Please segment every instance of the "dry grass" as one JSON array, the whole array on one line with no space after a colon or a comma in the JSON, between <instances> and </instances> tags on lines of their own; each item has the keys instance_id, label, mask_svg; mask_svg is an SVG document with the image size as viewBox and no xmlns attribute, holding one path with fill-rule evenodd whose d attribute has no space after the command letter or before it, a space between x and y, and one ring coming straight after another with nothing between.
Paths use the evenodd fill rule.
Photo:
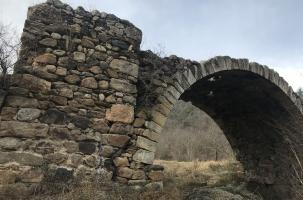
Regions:
<instances>
[{"instance_id":1,"label":"dry grass","mask_svg":"<svg viewBox=\"0 0 303 200\"><path fill-rule=\"evenodd\" d=\"M240 163L235 161L224 160L220 161L203 161L181 162L173 161L157 160L153 163L164 166L164 171L168 181L174 181L177 185L182 186L186 185L215 186L220 186L233 183L240 181L240 180L243 175L243 169Z\"/></svg>"},{"instance_id":2,"label":"dry grass","mask_svg":"<svg viewBox=\"0 0 303 200\"><path fill-rule=\"evenodd\" d=\"M191 193L196 188L203 188L206 186L211 187L224 186L230 184L231 182L235 182L237 175L241 169L239 163L225 160L221 161L213 161L201 162L197 161L189 162L182 162L172 161L156 160L153 164L159 164L164 166L165 170L166 179L164 182L164 190L162 191L154 190L138 189L138 187L128 187L108 182L106 183L101 180L87 181L75 186L70 187L58 194L37 195L31 198L35 200L41 199L48 200L133 200L178 200L183 199L184 191Z\"/></svg>"}]
</instances>

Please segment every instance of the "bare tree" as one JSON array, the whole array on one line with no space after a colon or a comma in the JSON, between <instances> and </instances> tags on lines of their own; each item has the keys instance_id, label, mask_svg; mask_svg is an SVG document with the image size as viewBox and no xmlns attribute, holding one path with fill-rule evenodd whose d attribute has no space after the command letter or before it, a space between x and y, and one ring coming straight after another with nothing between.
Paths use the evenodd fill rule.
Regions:
<instances>
[{"instance_id":1,"label":"bare tree","mask_svg":"<svg viewBox=\"0 0 303 200\"><path fill-rule=\"evenodd\" d=\"M13 72L13 68L18 56L18 54L20 47L20 42L19 37L15 30L9 25L4 25L4 24L0 22L0 72L1 78L0 87L6 87L7 85L6 83L5 85L6 75Z\"/></svg>"},{"instance_id":2,"label":"bare tree","mask_svg":"<svg viewBox=\"0 0 303 200\"><path fill-rule=\"evenodd\" d=\"M300 87L297 91L297 93L302 99L303 97L303 89L301 88Z\"/></svg>"}]
</instances>

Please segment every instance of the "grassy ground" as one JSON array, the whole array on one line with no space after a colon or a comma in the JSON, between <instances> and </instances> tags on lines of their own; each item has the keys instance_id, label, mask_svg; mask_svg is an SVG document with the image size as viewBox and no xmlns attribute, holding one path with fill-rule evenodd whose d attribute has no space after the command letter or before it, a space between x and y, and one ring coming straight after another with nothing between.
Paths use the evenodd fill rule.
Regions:
<instances>
[{"instance_id":1,"label":"grassy ground","mask_svg":"<svg viewBox=\"0 0 303 200\"><path fill-rule=\"evenodd\" d=\"M216 161L201 162L197 161L189 162L182 162L172 161L156 160L155 163L164 166L165 172L164 188L162 191L150 190L143 190L136 187L123 187L113 184L106 184L100 180L92 182L84 182L80 186L69 188L61 193L56 195L37 195L31 198L35 200L41 199L50 200L133 200L179 200L183 199L208 200L261 200L256 195L252 194L245 190L245 185L240 184L243 175L241 166L238 162L222 161Z\"/></svg>"}]
</instances>

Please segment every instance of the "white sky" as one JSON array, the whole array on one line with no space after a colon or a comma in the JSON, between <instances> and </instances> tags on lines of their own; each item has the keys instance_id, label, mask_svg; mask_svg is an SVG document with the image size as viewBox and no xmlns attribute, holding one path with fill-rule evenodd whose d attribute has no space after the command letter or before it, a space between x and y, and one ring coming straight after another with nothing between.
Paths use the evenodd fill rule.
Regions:
<instances>
[{"instance_id":1,"label":"white sky","mask_svg":"<svg viewBox=\"0 0 303 200\"><path fill-rule=\"evenodd\" d=\"M227 55L237 58L248 58L252 61L267 65L275 70L289 82L291 86L295 89L303 85L303 28L302 24L303 14L303 0L297 0L179 0L64 0L73 7L82 6L88 10L96 9L117 15L119 18L127 19L133 23L143 31L143 40L142 49L157 49L159 44L164 47L168 55L173 54L198 61L203 60L219 55ZM28 6L45 1L37 0L0 0L0 20L6 24L12 24L20 34L22 30Z\"/></svg>"}]
</instances>

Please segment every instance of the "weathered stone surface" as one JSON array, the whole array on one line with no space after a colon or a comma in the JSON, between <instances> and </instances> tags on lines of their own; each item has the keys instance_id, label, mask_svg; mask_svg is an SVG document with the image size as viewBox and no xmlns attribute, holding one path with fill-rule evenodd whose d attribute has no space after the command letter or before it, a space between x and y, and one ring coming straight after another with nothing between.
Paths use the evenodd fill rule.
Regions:
<instances>
[{"instance_id":1,"label":"weathered stone surface","mask_svg":"<svg viewBox=\"0 0 303 200\"><path fill-rule=\"evenodd\" d=\"M33 153L25 152L0 152L0 164L3 164L9 162L14 162L14 161L23 165L36 166L41 166L43 163L43 158L41 155Z\"/></svg>"},{"instance_id":2,"label":"weathered stone surface","mask_svg":"<svg viewBox=\"0 0 303 200\"><path fill-rule=\"evenodd\" d=\"M56 64L57 62L56 56L52 54L48 53L46 53L44 54L39 56L35 58L35 61L42 64Z\"/></svg>"},{"instance_id":3,"label":"weathered stone surface","mask_svg":"<svg viewBox=\"0 0 303 200\"><path fill-rule=\"evenodd\" d=\"M83 129L87 129L89 127L90 121L88 118L79 116L74 116L71 120L71 121L75 126L80 128Z\"/></svg>"},{"instance_id":4,"label":"weathered stone surface","mask_svg":"<svg viewBox=\"0 0 303 200\"><path fill-rule=\"evenodd\" d=\"M133 122L134 118L134 109L132 106L120 104L116 104L112 106L110 110L107 110L106 115L106 119L110 121L114 121L121 122L129 124Z\"/></svg>"},{"instance_id":5,"label":"weathered stone surface","mask_svg":"<svg viewBox=\"0 0 303 200\"><path fill-rule=\"evenodd\" d=\"M57 46L57 40L52 38L46 38L39 41L39 43L43 45L53 47Z\"/></svg>"},{"instance_id":6,"label":"weathered stone surface","mask_svg":"<svg viewBox=\"0 0 303 200\"><path fill-rule=\"evenodd\" d=\"M87 166L92 167L94 168L98 166L100 161L96 156L87 156L84 160L84 162Z\"/></svg>"},{"instance_id":7,"label":"weathered stone surface","mask_svg":"<svg viewBox=\"0 0 303 200\"><path fill-rule=\"evenodd\" d=\"M92 126L93 129L101 133L107 133L109 130L110 129L107 122L105 121L107 120L101 119L96 119L98 120L94 120Z\"/></svg>"},{"instance_id":8,"label":"weathered stone surface","mask_svg":"<svg viewBox=\"0 0 303 200\"><path fill-rule=\"evenodd\" d=\"M129 162L127 158L125 157L116 157L113 162L114 162L115 166L118 167L125 167L129 166Z\"/></svg>"},{"instance_id":9,"label":"weathered stone surface","mask_svg":"<svg viewBox=\"0 0 303 200\"><path fill-rule=\"evenodd\" d=\"M73 91L71 89L67 88L62 88L61 90L60 88L59 95L65 97L66 97L70 99L74 98L73 97Z\"/></svg>"},{"instance_id":10,"label":"weathered stone surface","mask_svg":"<svg viewBox=\"0 0 303 200\"><path fill-rule=\"evenodd\" d=\"M135 127L143 127L144 123L145 123L145 119L141 118L136 118L133 125Z\"/></svg>"},{"instance_id":11,"label":"weathered stone surface","mask_svg":"<svg viewBox=\"0 0 303 200\"><path fill-rule=\"evenodd\" d=\"M84 141L85 142L79 142L79 151L83 153L88 155L93 154L96 150L96 143L92 142L88 142Z\"/></svg>"},{"instance_id":12,"label":"weathered stone surface","mask_svg":"<svg viewBox=\"0 0 303 200\"><path fill-rule=\"evenodd\" d=\"M59 152L55 152L55 153L48 154L44 156L45 160L46 160L50 163L60 164L64 162L67 158L68 156L65 154Z\"/></svg>"},{"instance_id":13,"label":"weathered stone surface","mask_svg":"<svg viewBox=\"0 0 303 200\"><path fill-rule=\"evenodd\" d=\"M64 124L66 123L68 119L67 114L63 112L56 109L50 109L45 112L45 113L40 119L41 122L49 124Z\"/></svg>"},{"instance_id":14,"label":"weathered stone surface","mask_svg":"<svg viewBox=\"0 0 303 200\"><path fill-rule=\"evenodd\" d=\"M6 99L6 105L12 107L20 107L31 108L35 108L39 106L39 104L37 100L32 98L27 98L19 96L8 96Z\"/></svg>"},{"instance_id":15,"label":"weathered stone surface","mask_svg":"<svg viewBox=\"0 0 303 200\"><path fill-rule=\"evenodd\" d=\"M109 88L109 84L108 81L100 81L99 80L98 85L100 89L104 89L105 90Z\"/></svg>"},{"instance_id":16,"label":"weathered stone surface","mask_svg":"<svg viewBox=\"0 0 303 200\"><path fill-rule=\"evenodd\" d=\"M53 53L54 54L58 56L63 56L67 53L63 50L54 50Z\"/></svg>"},{"instance_id":17,"label":"weathered stone surface","mask_svg":"<svg viewBox=\"0 0 303 200\"><path fill-rule=\"evenodd\" d=\"M61 35L58 33L53 33L52 32L51 37L57 40L61 39Z\"/></svg>"},{"instance_id":18,"label":"weathered stone surface","mask_svg":"<svg viewBox=\"0 0 303 200\"><path fill-rule=\"evenodd\" d=\"M160 134L159 134L148 129L145 129L142 135L147 138L148 138L153 141L158 142L159 142L160 138Z\"/></svg>"},{"instance_id":19,"label":"weathered stone surface","mask_svg":"<svg viewBox=\"0 0 303 200\"><path fill-rule=\"evenodd\" d=\"M108 145L104 145L103 147L102 145L101 152L101 156L108 157L110 157L114 152L114 148L113 147Z\"/></svg>"},{"instance_id":20,"label":"weathered stone surface","mask_svg":"<svg viewBox=\"0 0 303 200\"><path fill-rule=\"evenodd\" d=\"M20 87L23 87L28 89L31 91L37 92L48 93L51 89L51 82L45 80L29 74L23 74L20 78L16 79L17 83Z\"/></svg>"},{"instance_id":21,"label":"weathered stone surface","mask_svg":"<svg viewBox=\"0 0 303 200\"><path fill-rule=\"evenodd\" d=\"M160 181L164 180L164 173L161 171L152 171L148 173L149 180L150 179L153 181Z\"/></svg>"},{"instance_id":22,"label":"weathered stone surface","mask_svg":"<svg viewBox=\"0 0 303 200\"><path fill-rule=\"evenodd\" d=\"M37 168L33 168L22 172L20 176L22 182L27 183L40 183L42 181L43 177L44 177L43 172L41 169Z\"/></svg>"},{"instance_id":23,"label":"weathered stone surface","mask_svg":"<svg viewBox=\"0 0 303 200\"><path fill-rule=\"evenodd\" d=\"M115 123L111 126L110 131L110 133L114 133L119 134L129 135L132 134L133 130L133 127L131 125L123 124L118 122L116 123Z\"/></svg>"},{"instance_id":24,"label":"weathered stone surface","mask_svg":"<svg viewBox=\"0 0 303 200\"><path fill-rule=\"evenodd\" d=\"M22 141L20 139L11 137L3 137L5 138L0 138L0 148L6 149L9 150L16 150L22 145Z\"/></svg>"},{"instance_id":25,"label":"weathered stone surface","mask_svg":"<svg viewBox=\"0 0 303 200\"><path fill-rule=\"evenodd\" d=\"M138 161L136 162L141 162L147 164L152 164L154 159L155 154L152 152L141 149L137 151L133 156L133 160Z\"/></svg>"},{"instance_id":26,"label":"weathered stone surface","mask_svg":"<svg viewBox=\"0 0 303 200\"><path fill-rule=\"evenodd\" d=\"M117 171L117 175L124 178L131 178L133 174L133 170L127 167L119 167Z\"/></svg>"},{"instance_id":27,"label":"weathered stone surface","mask_svg":"<svg viewBox=\"0 0 303 200\"><path fill-rule=\"evenodd\" d=\"M17 174L17 173L12 170L0 170L0 185L3 185L12 184L16 182ZM1 191L0 189L0 193L1 195Z\"/></svg>"},{"instance_id":28,"label":"weathered stone surface","mask_svg":"<svg viewBox=\"0 0 303 200\"><path fill-rule=\"evenodd\" d=\"M167 117L162 114L161 113L156 111L152 111L152 115L151 113L153 121L162 126L164 126L166 121Z\"/></svg>"},{"instance_id":29,"label":"weathered stone surface","mask_svg":"<svg viewBox=\"0 0 303 200\"><path fill-rule=\"evenodd\" d=\"M110 87L110 88L114 89L118 91L129 93L135 93L137 92L136 85L132 84L125 80L123 80L112 78L109 85Z\"/></svg>"},{"instance_id":30,"label":"weathered stone surface","mask_svg":"<svg viewBox=\"0 0 303 200\"><path fill-rule=\"evenodd\" d=\"M62 96L52 95L54 96L50 96L50 100L54 102L56 104L63 106L67 105L67 98Z\"/></svg>"},{"instance_id":31,"label":"weathered stone surface","mask_svg":"<svg viewBox=\"0 0 303 200\"><path fill-rule=\"evenodd\" d=\"M95 48L97 51L106 52L106 48L100 45L97 45Z\"/></svg>"},{"instance_id":32,"label":"weathered stone surface","mask_svg":"<svg viewBox=\"0 0 303 200\"><path fill-rule=\"evenodd\" d=\"M130 138L131 137L129 137L125 135L108 134L102 134L101 139L101 141L103 144L110 145L117 147L121 147L125 146L128 142Z\"/></svg>"},{"instance_id":33,"label":"weathered stone surface","mask_svg":"<svg viewBox=\"0 0 303 200\"><path fill-rule=\"evenodd\" d=\"M17 110L17 108L7 107L3 107L1 111L1 120L7 121L9 120L13 120L13 119L17 113L18 108Z\"/></svg>"},{"instance_id":34,"label":"weathered stone surface","mask_svg":"<svg viewBox=\"0 0 303 200\"><path fill-rule=\"evenodd\" d=\"M67 153L74 153L79 151L79 148L78 143L77 143L73 141L65 141L63 144L63 145L65 148Z\"/></svg>"},{"instance_id":35,"label":"weathered stone surface","mask_svg":"<svg viewBox=\"0 0 303 200\"><path fill-rule=\"evenodd\" d=\"M138 69L139 69L138 65L132 63L127 61L118 59L114 59L110 64L110 68L126 74L130 75L134 77L138 77Z\"/></svg>"},{"instance_id":36,"label":"weathered stone surface","mask_svg":"<svg viewBox=\"0 0 303 200\"><path fill-rule=\"evenodd\" d=\"M5 136L14 137L35 138L35 137L39 138L40 137L46 137L48 132L49 128L47 124L36 123L32 123L13 121L3 121L1 122L0 123L0 135L1 137Z\"/></svg>"},{"instance_id":37,"label":"weathered stone surface","mask_svg":"<svg viewBox=\"0 0 303 200\"><path fill-rule=\"evenodd\" d=\"M100 67L98 66L94 66L90 68L89 71L95 74L100 74L102 71Z\"/></svg>"},{"instance_id":38,"label":"weathered stone surface","mask_svg":"<svg viewBox=\"0 0 303 200\"><path fill-rule=\"evenodd\" d=\"M27 108L22 108L18 111L17 115L17 119L20 121L31 121L36 119L40 116L41 112L39 109Z\"/></svg>"},{"instance_id":39,"label":"weathered stone surface","mask_svg":"<svg viewBox=\"0 0 303 200\"><path fill-rule=\"evenodd\" d=\"M138 180L142 180L146 179L146 176L144 171L142 170L137 170L133 172L132 179Z\"/></svg>"},{"instance_id":40,"label":"weathered stone surface","mask_svg":"<svg viewBox=\"0 0 303 200\"><path fill-rule=\"evenodd\" d=\"M157 151L156 150L156 145L157 143L150 140L146 138L139 136L138 135L136 146L137 144L137 147L153 152Z\"/></svg>"},{"instance_id":41,"label":"weathered stone surface","mask_svg":"<svg viewBox=\"0 0 303 200\"><path fill-rule=\"evenodd\" d=\"M56 149L56 144L53 142L49 140L41 140L43 141L39 141L35 144L34 151L37 153L45 155L44 154L54 153L55 147Z\"/></svg>"},{"instance_id":42,"label":"weathered stone surface","mask_svg":"<svg viewBox=\"0 0 303 200\"><path fill-rule=\"evenodd\" d=\"M67 72L67 69L62 67L57 67L56 72L55 73L60 76L66 76Z\"/></svg>"},{"instance_id":43,"label":"weathered stone surface","mask_svg":"<svg viewBox=\"0 0 303 200\"><path fill-rule=\"evenodd\" d=\"M93 42L86 38L83 38L81 42L81 44L83 47L92 48L92 49L96 47L95 46Z\"/></svg>"},{"instance_id":44,"label":"weathered stone surface","mask_svg":"<svg viewBox=\"0 0 303 200\"><path fill-rule=\"evenodd\" d=\"M80 82L80 77L78 75L72 74L74 75L69 75L65 77L65 81L72 84L76 84L76 83Z\"/></svg>"},{"instance_id":45,"label":"weathered stone surface","mask_svg":"<svg viewBox=\"0 0 303 200\"><path fill-rule=\"evenodd\" d=\"M81 81L81 86L84 87L88 88L95 89L98 87L97 80L96 82L95 78L91 77L88 77L84 79Z\"/></svg>"},{"instance_id":46,"label":"weathered stone surface","mask_svg":"<svg viewBox=\"0 0 303 200\"><path fill-rule=\"evenodd\" d=\"M83 63L81 62L85 62L86 57L84 53L80 52L74 52L73 55L73 59L78 62Z\"/></svg>"},{"instance_id":47,"label":"weathered stone surface","mask_svg":"<svg viewBox=\"0 0 303 200\"><path fill-rule=\"evenodd\" d=\"M163 182L161 181L157 182L152 182L146 185L145 186L146 189L151 190L158 191L162 191L163 189Z\"/></svg>"},{"instance_id":48,"label":"weathered stone surface","mask_svg":"<svg viewBox=\"0 0 303 200\"><path fill-rule=\"evenodd\" d=\"M7 91L0 89L0 107L2 107L5 99L7 95Z\"/></svg>"},{"instance_id":49,"label":"weathered stone surface","mask_svg":"<svg viewBox=\"0 0 303 200\"><path fill-rule=\"evenodd\" d=\"M71 154L70 157L70 161L72 166L76 167L80 166L83 162L83 159L81 155L79 154Z\"/></svg>"}]
</instances>

